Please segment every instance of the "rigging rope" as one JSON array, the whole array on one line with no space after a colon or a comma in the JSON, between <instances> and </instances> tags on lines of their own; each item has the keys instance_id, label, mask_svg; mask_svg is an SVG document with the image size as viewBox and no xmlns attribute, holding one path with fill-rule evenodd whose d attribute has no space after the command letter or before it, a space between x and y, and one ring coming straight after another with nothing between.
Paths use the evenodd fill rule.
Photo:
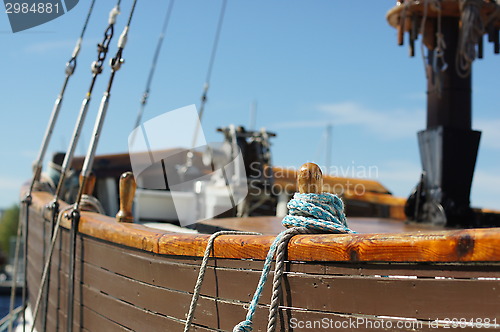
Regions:
<instances>
[{"instance_id":1,"label":"rigging rope","mask_svg":"<svg viewBox=\"0 0 500 332\"><path fill-rule=\"evenodd\" d=\"M65 155L61 169L61 173L51 207L52 211L52 241L54 241L59 229L59 223L55 222L58 219L59 209L58 199L60 198L65 179L70 167L73 156L88 109L90 103L92 92L98 77L102 72L102 67L106 58L109 49L109 45L114 34L114 27L117 17L120 13L119 6L122 0L118 0L115 6L110 12L108 20L108 25L104 33L103 41L97 45L97 60L91 64L92 77L90 86L82 103L78 117L75 125L74 132L68 150ZM49 284L50 280L50 270L42 276L41 284L37 298L44 296L44 310L47 306ZM34 322L39 311L40 301L37 301L35 309ZM52 248L47 255L46 264L50 265L52 253ZM43 313L45 318L46 312Z\"/></svg>"},{"instance_id":2,"label":"rigging rope","mask_svg":"<svg viewBox=\"0 0 500 332\"><path fill-rule=\"evenodd\" d=\"M276 317L279 301L281 278L284 272L284 265L285 253L290 239L297 234L324 233L357 233L348 228L342 200L338 196L329 193L315 194L308 194L296 193L288 204L289 212L282 221L283 225L288 228L276 237L269 249L257 288L248 309L246 319L235 326L232 332L247 332L252 331L253 318L256 308L269 274L274 255L276 257L275 272L273 282L273 289L268 324L268 331L275 331ZM256 232L220 231L212 235L208 240L198 275L185 325L184 332L189 331L194 317L194 313L202 284L209 256L214 244L214 240L221 235L241 234L256 235Z\"/></svg>"},{"instance_id":3,"label":"rigging rope","mask_svg":"<svg viewBox=\"0 0 500 332\"><path fill-rule=\"evenodd\" d=\"M124 61L122 55L127 42L130 25L136 8L137 0L134 0L130 12L127 23L118 41L118 49L116 55L110 60L111 72L106 90L101 101L91 140L83 166L81 173L82 179L75 203L73 206L72 217L72 223L70 231L70 257L68 285L68 303L67 322L66 331L72 332L73 326L74 302L75 272L75 264L76 242L80 217L80 209L83 198L83 192L90 174L93 163L96 150L109 104L109 99L112 86L116 73L121 67Z\"/></svg>"},{"instance_id":4,"label":"rigging rope","mask_svg":"<svg viewBox=\"0 0 500 332\"><path fill-rule=\"evenodd\" d=\"M194 316L194 314L199 297L200 290L202 285L208 262L210 254L213 248L214 242L216 238L222 235L259 235L259 233L252 232L230 231L220 231L211 235L208 241L200 267L199 274L195 286L186 321L185 323L184 332L188 332L191 326Z\"/></svg>"},{"instance_id":5,"label":"rigging rope","mask_svg":"<svg viewBox=\"0 0 500 332\"><path fill-rule=\"evenodd\" d=\"M227 4L227 0L223 0L220 13L215 36L213 44L206 77L201 98L199 113L198 112L199 120L197 122L195 130L191 147L194 148L199 134L201 122L203 117L205 107L207 100L208 89L209 89L212 72L218 47L220 36L222 29L223 21L224 23L225 12ZM192 151L188 151L187 166L191 166L192 162L193 155Z\"/></svg>"},{"instance_id":6,"label":"rigging rope","mask_svg":"<svg viewBox=\"0 0 500 332\"><path fill-rule=\"evenodd\" d=\"M97 45L97 49L98 53L97 58L91 65L92 77L90 86L82 103L70 144L63 160L61 173L54 197L54 201L57 205L57 201L60 197L66 176L71 164L72 160L86 116L95 84L99 75L102 73L104 62L108 53L110 43L114 35L114 27L117 17L120 13L119 6L122 0L118 0L116 5L111 9L108 21L108 25L105 31L103 41Z\"/></svg>"},{"instance_id":7,"label":"rigging rope","mask_svg":"<svg viewBox=\"0 0 500 332\"><path fill-rule=\"evenodd\" d=\"M448 66L445 60L445 54L446 44L441 29L442 25L441 21L442 15L441 0L424 0L424 5L422 20L420 29L420 33L422 36L420 47L422 59L427 80L432 82L439 96L441 95L442 89L442 80L441 73L447 70ZM432 63L430 63L429 58L425 56L424 42L425 38L425 29L428 16L429 5L430 3L437 13L437 21L436 44L434 50L429 49L429 53L433 51L432 58ZM430 72L431 76L429 78L429 72L427 69L429 65L431 69Z\"/></svg>"},{"instance_id":8,"label":"rigging rope","mask_svg":"<svg viewBox=\"0 0 500 332\"><path fill-rule=\"evenodd\" d=\"M83 193L82 191L90 174L99 138L107 111L111 89L116 73L121 67L124 61L122 55L127 42L129 30L137 2L137 0L134 0L129 15L127 23L118 41L118 49L116 55L111 59L110 64L112 69L106 90L102 98L92 136L82 170L82 174L83 178L77 198L76 197L75 209L78 210L81 197Z\"/></svg>"},{"instance_id":9,"label":"rigging rope","mask_svg":"<svg viewBox=\"0 0 500 332\"><path fill-rule=\"evenodd\" d=\"M175 0L171 0L167 9L160 35L159 36L149 73L146 84L146 87L142 97L140 107L134 127L134 129L138 127L142 119L143 115L148 99L152 82L156 68L157 63L163 43L164 39L170 20L171 14ZM135 137L132 137L131 142L134 142Z\"/></svg>"},{"instance_id":10,"label":"rigging rope","mask_svg":"<svg viewBox=\"0 0 500 332\"><path fill-rule=\"evenodd\" d=\"M31 195L34 188L35 184L39 179L41 175L42 167L46 152L52 136L53 130L59 114L66 89L70 78L76 69L77 59L86 30L92 13L94 8L95 0L92 0L88 11L80 34L70 60L66 63L65 76L61 90L55 102L53 110L51 115L49 121L35 164L34 174L26 197L23 201L25 208L24 252L27 253L27 239L29 212L29 205L31 202ZM19 259L20 242L23 224L20 222L18 226L17 237L15 251L13 278L14 282L11 288L11 293L9 310L11 313L14 309L15 294L16 290L17 270ZM23 286L22 302L23 310L23 327L25 326L24 319L25 318L24 309L26 306L26 282ZM12 332L12 320L10 320L8 328ZM27 261L24 257L24 267L26 272Z\"/></svg>"},{"instance_id":11,"label":"rigging rope","mask_svg":"<svg viewBox=\"0 0 500 332\"><path fill-rule=\"evenodd\" d=\"M246 319L235 326L232 332L247 332L252 331L253 318L261 295L265 284L267 280L273 258L276 253L275 278L273 285L273 293L268 324L268 331L274 331L277 309L281 278L277 279L283 274L283 269L284 253L287 247L288 241L296 234L316 233L320 232L339 233L356 233L348 228L342 200L336 195L328 193L315 194L311 193L306 194L296 193L293 198L288 204L289 214L283 219L282 224L289 229L282 232L275 238L268 252L257 288L248 309Z\"/></svg>"},{"instance_id":12,"label":"rigging rope","mask_svg":"<svg viewBox=\"0 0 500 332\"><path fill-rule=\"evenodd\" d=\"M476 57L476 50L475 48L484 33L484 27L480 11L483 0L459 0L460 16L461 23L459 33L458 46L456 56L456 74L462 78L465 78L469 76L471 71L471 66Z\"/></svg>"}]
</instances>

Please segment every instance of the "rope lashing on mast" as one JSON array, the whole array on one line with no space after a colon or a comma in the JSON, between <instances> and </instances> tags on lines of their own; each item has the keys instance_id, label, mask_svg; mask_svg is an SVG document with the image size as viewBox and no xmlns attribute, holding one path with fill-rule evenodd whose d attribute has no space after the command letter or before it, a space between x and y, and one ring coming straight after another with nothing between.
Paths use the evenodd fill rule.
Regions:
<instances>
[{"instance_id":1,"label":"rope lashing on mast","mask_svg":"<svg viewBox=\"0 0 500 332\"><path fill-rule=\"evenodd\" d=\"M471 71L471 66L477 55L476 50L476 46L481 38L483 38L485 28L481 16L481 6L484 0L459 0L460 16L461 25L460 25L458 45L456 56L456 72L460 77L465 78L469 76Z\"/></svg>"},{"instance_id":2,"label":"rope lashing on mast","mask_svg":"<svg viewBox=\"0 0 500 332\"><path fill-rule=\"evenodd\" d=\"M473 61L477 58L482 58L483 50L483 36L485 32L489 34L489 41L495 44L494 53L500 53L500 44L498 37L498 30L495 25L500 17L500 2L496 1L476 0L457 0L459 14L458 33L458 41L455 55L455 62L454 69L457 75L461 78L469 77ZM431 78L426 70L427 79L432 82L439 95L441 95L442 85L441 73L447 70L448 64L446 63L444 53L446 48L445 39L441 31L442 24L443 8L442 9L443 0L423 0L423 12L420 27L420 33L424 38L422 38L421 49L422 56L425 68L430 67ZM429 49L429 57L424 56L424 41L426 33L429 5L435 13L436 11L436 26L435 45L428 45ZM412 4L419 6L420 2L415 0L404 2L405 6L400 16L400 22L404 20L406 8ZM445 15L450 16L449 7L448 11ZM397 30L401 30L400 25Z\"/></svg>"},{"instance_id":3,"label":"rope lashing on mast","mask_svg":"<svg viewBox=\"0 0 500 332\"><path fill-rule=\"evenodd\" d=\"M439 95L441 95L442 89L442 82L441 73L447 70L448 66L445 60L445 56L446 44L441 30L442 26L441 20L442 16L441 0L424 0L423 7L423 14L420 29L420 34L423 36L420 44L420 48L422 59L424 66L424 70L427 80L433 81L433 84ZM429 5L431 5L436 12L437 10L437 20L436 43L432 56L432 64L429 60L429 57L425 56L424 40L426 23L428 17ZM431 76L429 79L429 74L426 69L428 65L430 65L431 71Z\"/></svg>"},{"instance_id":4,"label":"rope lashing on mast","mask_svg":"<svg viewBox=\"0 0 500 332\"><path fill-rule=\"evenodd\" d=\"M47 127L34 167L34 173L26 196L22 203L25 205L25 220L24 224L25 228L23 236L24 238L24 249L25 255L23 265L26 272L27 264L26 256L27 250L27 239L29 216L29 206L31 202L31 197L33 190L43 190L48 187L36 184L40 178L46 152L52 136L54 128L58 118L67 86L70 78L73 74L76 68L78 55L80 51L82 42L92 13L94 8L95 0L92 0L88 11L80 34L70 59L66 64L65 71L65 78L61 89L56 99ZM20 246L23 223L21 221L18 226L15 251L13 278L14 282L11 288L11 293L9 309L9 313L13 313L15 300L16 285ZM23 285L22 300L23 330L25 327L25 315L24 310L26 306L26 280ZM11 319L8 326L9 332L12 331L12 327L13 320Z\"/></svg>"},{"instance_id":5,"label":"rope lashing on mast","mask_svg":"<svg viewBox=\"0 0 500 332\"><path fill-rule=\"evenodd\" d=\"M344 205L341 199L336 195L329 193L323 193L319 194L309 193L306 194L296 193L293 198L288 204L289 214L283 218L282 224L289 229L282 232L276 237L271 246L267 255L258 285L247 312L246 319L235 326L232 332L248 332L252 331L253 319L257 306L269 273L274 256L276 255L275 275L273 282L273 288L269 318L267 331L274 331L275 327L281 281L281 277L284 271L284 263L285 253L289 240L295 235L299 234L322 233L356 233L348 227L344 211Z\"/></svg>"},{"instance_id":6,"label":"rope lashing on mast","mask_svg":"<svg viewBox=\"0 0 500 332\"><path fill-rule=\"evenodd\" d=\"M169 24L172 11L175 0L171 0L167 9L160 35L159 34L158 40L152 61L150 69L147 80L145 89L141 99L140 106L134 127L134 129L140 125L144 112L150 93L151 86L158 60L162 47L165 35ZM135 137L131 138L131 142L134 142Z\"/></svg>"}]
</instances>

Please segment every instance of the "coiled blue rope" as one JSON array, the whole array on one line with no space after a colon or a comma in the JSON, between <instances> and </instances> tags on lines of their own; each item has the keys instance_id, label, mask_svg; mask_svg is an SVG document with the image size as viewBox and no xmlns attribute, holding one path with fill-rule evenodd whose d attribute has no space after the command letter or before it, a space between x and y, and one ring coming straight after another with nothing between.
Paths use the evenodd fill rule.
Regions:
<instances>
[{"instance_id":1,"label":"coiled blue rope","mask_svg":"<svg viewBox=\"0 0 500 332\"><path fill-rule=\"evenodd\" d=\"M288 215L284 217L282 224L286 227L295 229L289 229L282 232L276 237L271 246L267 255L259 282L247 312L246 319L238 324L233 328L233 332L248 332L252 331L253 317L256 311L257 305L268 277L272 262L278 246L285 248L287 246L279 246L283 240L288 240L294 235L300 233L318 232L339 233L356 233L348 227L342 200L336 195L329 193L314 194L310 193L306 194L296 193L287 205L289 211Z\"/></svg>"}]
</instances>

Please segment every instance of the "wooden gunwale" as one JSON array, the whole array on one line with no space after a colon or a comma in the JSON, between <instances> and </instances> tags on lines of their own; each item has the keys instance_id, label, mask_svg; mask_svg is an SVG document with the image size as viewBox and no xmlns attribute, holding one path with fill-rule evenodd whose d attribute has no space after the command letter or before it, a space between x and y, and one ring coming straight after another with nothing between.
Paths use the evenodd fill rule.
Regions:
<instances>
[{"instance_id":1,"label":"wooden gunwale","mask_svg":"<svg viewBox=\"0 0 500 332\"><path fill-rule=\"evenodd\" d=\"M377 262L500 262L500 229L494 228L455 230L390 234L333 234L299 235L291 239L288 249L288 260L293 261ZM164 255L202 257L209 235L172 233L150 228L138 224L118 223L114 218L83 211L79 228L80 233L116 244ZM245 259L264 259L275 236L261 236L233 235L219 237L215 242L213 257ZM37 192L33 194L33 204L31 208L35 213L44 214L45 206L53 199L49 193ZM70 222L63 218L61 226L69 229ZM67 206L63 201L60 208Z\"/></svg>"}]
</instances>

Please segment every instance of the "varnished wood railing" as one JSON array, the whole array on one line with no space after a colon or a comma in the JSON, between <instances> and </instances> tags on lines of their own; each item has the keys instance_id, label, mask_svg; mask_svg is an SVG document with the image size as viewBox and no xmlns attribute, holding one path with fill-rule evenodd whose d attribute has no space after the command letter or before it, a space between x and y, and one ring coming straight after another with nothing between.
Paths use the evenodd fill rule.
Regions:
<instances>
[{"instance_id":1,"label":"varnished wood railing","mask_svg":"<svg viewBox=\"0 0 500 332\"><path fill-rule=\"evenodd\" d=\"M297 235L290 241L288 256L289 260L302 261L389 262L496 262L500 262L500 228L457 230L393 234L366 234L344 235L327 234L323 235ZM90 212L83 212L80 220L79 233L113 243L165 255L202 256L208 239L209 235L171 233L131 223L120 223L114 218ZM274 236L243 236L233 235L217 237L214 247L214 256L224 258L264 259ZM32 213L41 214L45 206L53 198L49 193L37 192L33 196ZM70 222L62 219L63 228L70 228ZM66 207L65 203L61 201L61 208Z\"/></svg>"}]
</instances>

